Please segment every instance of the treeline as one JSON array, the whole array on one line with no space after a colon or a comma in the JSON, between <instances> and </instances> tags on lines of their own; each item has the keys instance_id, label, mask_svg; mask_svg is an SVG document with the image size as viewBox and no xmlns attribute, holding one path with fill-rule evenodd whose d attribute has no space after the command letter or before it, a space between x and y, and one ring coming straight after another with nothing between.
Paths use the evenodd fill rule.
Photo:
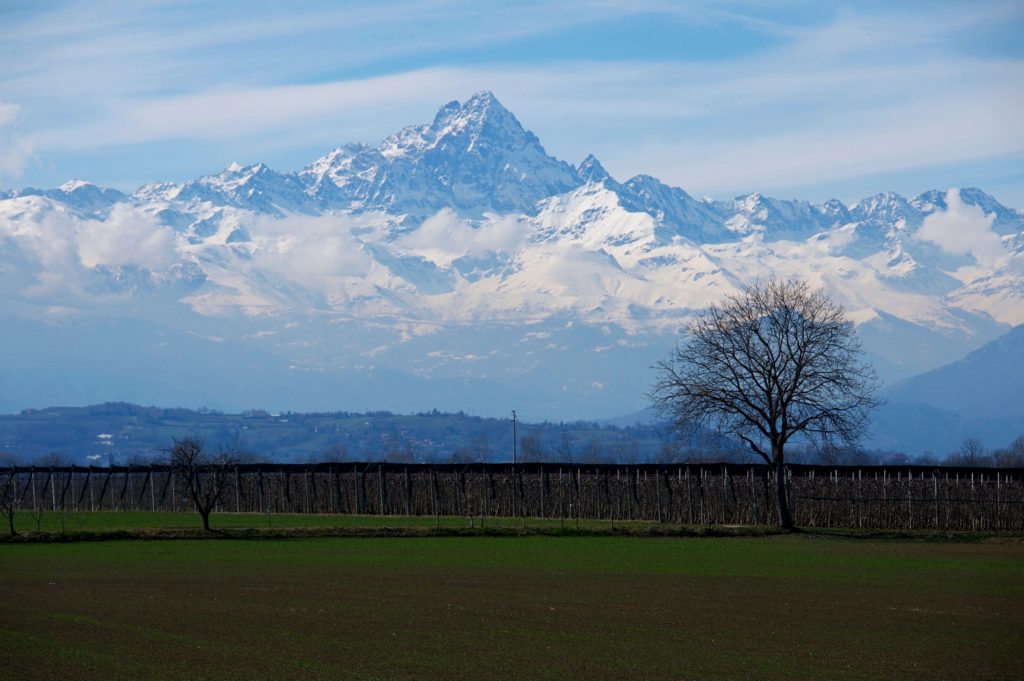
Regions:
<instances>
[{"instance_id":1,"label":"treeline","mask_svg":"<svg viewBox=\"0 0 1024 681\"><path fill-rule=\"evenodd\" d=\"M0 416L0 465L76 465L145 464L161 460L173 438L198 437L211 447L229 446L246 462L310 463L314 462L383 461L395 463L456 463L512 461L513 454L512 426L508 419L431 411L405 415L388 412L273 413L257 410L232 415L210 410L167 409L114 403L78 408L50 408ZM518 423L515 456L521 462L552 461L588 464L757 462L749 451L710 435L682 444L665 424L608 425L593 421ZM1022 436L1002 447L990 449L974 438L951 446L948 452L911 455L896 451L869 451L845 448L788 448L787 459L794 463L837 465L938 465L1024 467L1024 440Z\"/></svg>"}]
</instances>

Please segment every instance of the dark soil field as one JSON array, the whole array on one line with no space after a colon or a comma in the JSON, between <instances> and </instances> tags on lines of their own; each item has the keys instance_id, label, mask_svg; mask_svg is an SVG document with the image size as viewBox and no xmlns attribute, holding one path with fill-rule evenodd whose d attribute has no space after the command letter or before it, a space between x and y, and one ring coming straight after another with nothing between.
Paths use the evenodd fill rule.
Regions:
<instances>
[{"instance_id":1,"label":"dark soil field","mask_svg":"<svg viewBox=\"0 0 1024 681\"><path fill-rule=\"evenodd\" d=\"M0 675L5 679L244 679L267 678L391 679L847 679L906 678L1020 679L1024 638L1024 543L1011 539L965 542L883 540L796 535L740 538L511 537L325 538L203 541L187 540L1 544L0 563L3 603L0 607Z\"/></svg>"}]
</instances>

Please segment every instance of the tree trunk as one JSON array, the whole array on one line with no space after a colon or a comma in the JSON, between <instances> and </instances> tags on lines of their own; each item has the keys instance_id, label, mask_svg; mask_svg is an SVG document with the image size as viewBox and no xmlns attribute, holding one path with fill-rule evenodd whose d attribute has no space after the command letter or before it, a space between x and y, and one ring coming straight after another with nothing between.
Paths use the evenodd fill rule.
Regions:
<instances>
[{"instance_id":1,"label":"tree trunk","mask_svg":"<svg viewBox=\"0 0 1024 681\"><path fill-rule=\"evenodd\" d=\"M784 456L780 447L774 453L774 457L776 477L777 507L780 527L791 530L794 526L792 517L790 513L788 502L786 486L786 473L784 465Z\"/></svg>"},{"instance_id":2,"label":"tree trunk","mask_svg":"<svg viewBox=\"0 0 1024 681\"><path fill-rule=\"evenodd\" d=\"M210 530L209 520L210 510L204 511L200 511L203 523L203 527L206 532Z\"/></svg>"}]
</instances>

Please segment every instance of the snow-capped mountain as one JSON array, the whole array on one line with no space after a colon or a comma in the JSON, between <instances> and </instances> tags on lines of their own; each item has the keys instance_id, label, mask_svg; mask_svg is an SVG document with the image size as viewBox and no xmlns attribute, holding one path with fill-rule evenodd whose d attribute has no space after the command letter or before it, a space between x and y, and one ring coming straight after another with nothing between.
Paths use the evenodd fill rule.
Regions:
<instances>
[{"instance_id":1,"label":"snow-capped mountain","mask_svg":"<svg viewBox=\"0 0 1024 681\"><path fill-rule=\"evenodd\" d=\"M537 419L609 416L642 408L652 362L668 351L687 316L749 281L765 276L798 276L825 287L848 309L883 376L899 379L955 360L1024 320L1024 215L977 189L933 191L908 199L888 192L852 204L775 199L755 193L724 201L697 198L644 174L618 182L593 155L574 166L554 158L490 92L443 106L431 123L402 129L376 146L346 143L297 172L279 172L263 164L231 165L219 173L184 182L147 184L130 196L76 180L56 189L0 192L0 293L7 302L0 314L11 333L0 334L0 349L9 360L0 371L0 410L99 398L246 408L469 408L495 414L518 403L535 405ZM113 362L138 368L140 375L118 381L120 394L103 390ZM102 320L115 320L124 337L100 340ZM73 338L78 327L84 347L72 354L55 338Z\"/></svg>"},{"instance_id":2,"label":"snow-capped mountain","mask_svg":"<svg viewBox=\"0 0 1024 681\"><path fill-rule=\"evenodd\" d=\"M524 129L512 113L505 109L490 92L476 94L463 104L453 101L442 107L431 124L408 127L386 138L377 148L350 144L338 148L301 171L300 177L321 206L385 211L421 219L448 207L477 217L487 211L506 213L528 211L537 200L572 189L581 183L575 168L548 155L534 134Z\"/></svg>"}]
</instances>

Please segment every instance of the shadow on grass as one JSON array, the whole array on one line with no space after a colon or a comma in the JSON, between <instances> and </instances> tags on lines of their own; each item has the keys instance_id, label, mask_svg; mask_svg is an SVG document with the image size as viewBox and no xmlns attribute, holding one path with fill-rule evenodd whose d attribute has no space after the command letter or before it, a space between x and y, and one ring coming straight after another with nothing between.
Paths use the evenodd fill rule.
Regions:
<instances>
[{"instance_id":1,"label":"shadow on grass","mask_svg":"<svg viewBox=\"0 0 1024 681\"><path fill-rule=\"evenodd\" d=\"M182 539L211 540L225 539L240 540L293 539L334 537L359 538L486 537L598 537L607 536L630 537L760 537L787 534L783 529L764 526L678 526L661 525L595 528L543 527L466 527L394 526L377 526L320 528L225 528L208 531L188 528L79 531L63 532L27 532L0 537L0 543L62 543L92 541L131 540L178 540Z\"/></svg>"},{"instance_id":2,"label":"shadow on grass","mask_svg":"<svg viewBox=\"0 0 1024 681\"><path fill-rule=\"evenodd\" d=\"M1024 541L1024 536L995 532L905 531L869 529L798 528L790 530L769 526L694 526L662 525L584 528L535 526L517 527L379 526L317 528L225 528L206 531L196 528L106 530L58 532L27 532L0 537L0 543L62 543L128 540L270 540L336 537L345 538L504 537L615 537L658 538L740 538L790 536L858 541L913 541L971 543L994 541Z\"/></svg>"}]
</instances>

